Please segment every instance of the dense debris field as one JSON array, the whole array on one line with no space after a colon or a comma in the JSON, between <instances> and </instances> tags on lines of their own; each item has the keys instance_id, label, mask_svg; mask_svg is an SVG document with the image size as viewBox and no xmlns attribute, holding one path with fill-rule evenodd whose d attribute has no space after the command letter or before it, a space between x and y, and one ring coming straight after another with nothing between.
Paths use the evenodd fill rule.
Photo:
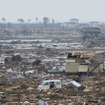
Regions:
<instances>
[{"instance_id":1,"label":"dense debris field","mask_svg":"<svg viewBox=\"0 0 105 105\"><path fill-rule=\"evenodd\" d=\"M88 103L88 105L98 105L98 103L101 103L103 105L105 104L105 77L103 76L98 75L94 76L87 77L87 76L78 77L74 75L75 76L67 76L63 74L55 75L43 75L43 78L42 78L38 76L30 76L19 79L12 80L8 80L6 79L6 75L5 73L1 80L0 81L0 89L1 93L4 92L2 93L0 101L1 101L1 105L5 105L5 103L7 103L6 105L15 105L15 103L17 103L23 105L23 103L27 101L31 104L28 105L37 105L39 99L37 98L38 96L42 97L44 101L45 101L50 105L83 105L84 102ZM38 85L40 84L43 79L51 79L54 78L58 78L62 79L62 88L60 89L55 89L57 88L46 90L41 91L41 92L37 90ZM77 80L83 85L87 87L83 90L82 89L78 90L77 88L73 87L72 88L69 84L67 85L63 84L68 82L67 80L69 79L73 79L77 81Z\"/></svg>"},{"instance_id":2,"label":"dense debris field","mask_svg":"<svg viewBox=\"0 0 105 105\"><path fill-rule=\"evenodd\" d=\"M104 26L100 26L101 31L98 36L96 34L97 28L88 28L88 33L86 29L86 31L81 31L82 27L80 23L77 27L65 27L60 25L44 27L43 25L27 24L0 24L0 39L1 37L0 44L0 105L105 105L105 43ZM61 88L44 88L38 91L38 87L43 84L43 80L47 81L48 80L61 80ZM91 34L92 31L92 36Z\"/></svg>"}]
</instances>

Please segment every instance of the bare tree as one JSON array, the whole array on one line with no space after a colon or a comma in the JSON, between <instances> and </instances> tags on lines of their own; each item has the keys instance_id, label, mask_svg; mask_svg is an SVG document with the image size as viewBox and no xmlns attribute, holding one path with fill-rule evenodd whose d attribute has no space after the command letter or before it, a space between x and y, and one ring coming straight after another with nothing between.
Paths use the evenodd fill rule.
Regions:
<instances>
[{"instance_id":1,"label":"bare tree","mask_svg":"<svg viewBox=\"0 0 105 105\"><path fill-rule=\"evenodd\" d=\"M24 23L24 20L21 18L19 18L18 21L20 23Z\"/></svg>"},{"instance_id":2,"label":"bare tree","mask_svg":"<svg viewBox=\"0 0 105 105\"><path fill-rule=\"evenodd\" d=\"M29 24L31 21L31 19L28 19Z\"/></svg>"},{"instance_id":3,"label":"bare tree","mask_svg":"<svg viewBox=\"0 0 105 105\"><path fill-rule=\"evenodd\" d=\"M43 20L43 25L45 25L45 26L49 23L50 19L48 17L44 17Z\"/></svg>"},{"instance_id":4,"label":"bare tree","mask_svg":"<svg viewBox=\"0 0 105 105\"><path fill-rule=\"evenodd\" d=\"M55 24L55 20L53 18L52 20L52 24Z\"/></svg>"},{"instance_id":5,"label":"bare tree","mask_svg":"<svg viewBox=\"0 0 105 105\"><path fill-rule=\"evenodd\" d=\"M37 24L38 22L38 18L36 16L35 21Z\"/></svg>"},{"instance_id":6,"label":"bare tree","mask_svg":"<svg viewBox=\"0 0 105 105\"><path fill-rule=\"evenodd\" d=\"M6 20L3 16L2 19L1 19L4 24Z\"/></svg>"}]
</instances>

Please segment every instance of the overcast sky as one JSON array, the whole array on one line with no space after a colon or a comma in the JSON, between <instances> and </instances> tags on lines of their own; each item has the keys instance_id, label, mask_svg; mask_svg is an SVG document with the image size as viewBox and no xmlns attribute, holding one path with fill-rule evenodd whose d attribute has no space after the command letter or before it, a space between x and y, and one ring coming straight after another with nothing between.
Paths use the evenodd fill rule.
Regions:
<instances>
[{"instance_id":1,"label":"overcast sky","mask_svg":"<svg viewBox=\"0 0 105 105\"><path fill-rule=\"evenodd\" d=\"M57 21L68 21L72 18L77 18L81 21L85 22L86 21L101 21L105 22L105 0L0 0L0 20L3 17L5 17L8 22L16 22L18 18L23 18L26 22L29 18L34 21L36 16L37 18L38 16L39 20L43 20L41 19L46 16L50 18L50 19L54 18Z\"/></svg>"}]
</instances>

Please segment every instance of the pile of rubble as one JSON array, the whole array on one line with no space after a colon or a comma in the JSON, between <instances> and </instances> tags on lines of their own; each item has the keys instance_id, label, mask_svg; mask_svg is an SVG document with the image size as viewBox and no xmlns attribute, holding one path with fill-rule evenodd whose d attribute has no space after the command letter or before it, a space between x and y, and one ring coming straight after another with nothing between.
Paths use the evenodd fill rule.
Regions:
<instances>
[{"instance_id":1,"label":"pile of rubble","mask_svg":"<svg viewBox=\"0 0 105 105\"><path fill-rule=\"evenodd\" d=\"M50 76L52 75L46 75L41 78L39 77L32 76L26 77L19 79L10 81L10 80L5 79L5 73L0 80L0 101L1 105L44 105L40 103L46 103L45 105L104 105L105 103L105 77L103 76L97 76L85 77L87 76L81 77L77 77L79 78L79 82L76 81L77 80L72 80L75 81L74 84L75 85L71 85L70 82L70 81L75 78L71 78L76 76L69 76L63 75L62 77L62 74L56 75ZM57 78L61 80L62 82L62 87L59 89L55 88L51 89L46 89L42 91L38 91L38 87L40 83L44 80L48 79L50 80L53 78ZM77 84L79 84L85 87L84 88L80 88L78 87L79 85Z\"/></svg>"}]
</instances>

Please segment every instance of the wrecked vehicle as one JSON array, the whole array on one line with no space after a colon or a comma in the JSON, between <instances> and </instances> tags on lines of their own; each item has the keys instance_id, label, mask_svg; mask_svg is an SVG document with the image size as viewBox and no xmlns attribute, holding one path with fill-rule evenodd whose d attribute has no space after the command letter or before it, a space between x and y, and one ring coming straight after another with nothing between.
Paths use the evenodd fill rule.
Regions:
<instances>
[{"instance_id":1,"label":"wrecked vehicle","mask_svg":"<svg viewBox=\"0 0 105 105\"><path fill-rule=\"evenodd\" d=\"M38 90L41 91L44 89L48 89L57 88L61 88L62 87L62 83L61 80L57 80L55 79L53 80L45 80L38 86Z\"/></svg>"}]
</instances>

